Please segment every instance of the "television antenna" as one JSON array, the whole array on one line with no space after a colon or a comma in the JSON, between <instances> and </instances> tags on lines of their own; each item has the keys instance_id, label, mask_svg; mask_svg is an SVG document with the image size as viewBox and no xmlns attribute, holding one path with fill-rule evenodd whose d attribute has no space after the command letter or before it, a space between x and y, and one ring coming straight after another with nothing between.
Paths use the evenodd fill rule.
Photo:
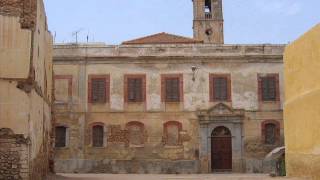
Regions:
<instances>
[{"instance_id":1,"label":"television antenna","mask_svg":"<svg viewBox=\"0 0 320 180\"><path fill-rule=\"evenodd\" d=\"M84 30L85 29L81 28L79 30L72 32L72 36L76 38L74 39L77 41L75 41L77 45L78 43L78 34Z\"/></svg>"}]
</instances>

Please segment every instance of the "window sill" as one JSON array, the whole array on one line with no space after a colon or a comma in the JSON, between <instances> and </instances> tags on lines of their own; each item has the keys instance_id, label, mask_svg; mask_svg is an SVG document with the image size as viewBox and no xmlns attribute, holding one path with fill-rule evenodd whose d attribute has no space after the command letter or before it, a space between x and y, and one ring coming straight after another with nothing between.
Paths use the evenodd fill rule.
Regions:
<instances>
[{"instance_id":1,"label":"window sill","mask_svg":"<svg viewBox=\"0 0 320 180\"><path fill-rule=\"evenodd\" d=\"M220 100L214 99L210 99L210 102L218 103L222 103L220 102L225 103L230 103L233 101L231 100Z\"/></svg>"},{"instance_id":2,"label":"window sill","mask_svg":"<svg viewBox=\"0 0 320 180\"><path fill-rule=\"evenodd\" d=\"M70 148L68 147L54 147L55 150L68 150Z\"/></svg>"},{"instance_id":3,"label":"window sill","mask_svg":"<svg viewBox=\"0 0 320 180\"><path fill-rule=\"evenodd\" d=\"M176 149L183 148L183 145L165 145L164 148L167 149Z\"/></svg>"},{"instance_id":4,"label":"window sill","mask_svg":"<svg viewBox=\"0 0 320 180\"><path fill-rule=\"evenodd\" d=\"M137 105L146 103L144 102L125 102L125 103L130 105L131 104Z\"/></svg>"},{"instance_id":5,"label":"window sill","mask_svg":"<svg viewBox=\"0 0 320 180\"><path fill-rule=\"evenodd\" d=\"M95 147L91 146L92 149L105 149L107 147Z\"/></svg>"},{"instance_id":6,"label":"window sill","mask_svg":"<svg viewBox=\"0 0 320 180\"><path fill-rule=\"evenodd\" d=\"M54 105L68 105L70 103L63 101L54 101Z\"/></svg>"},{"instance_id":7,"label":"window sill","mask_svg":"<svg viewBox=\"0 0 320 180\"><path fill-rule=\"evenodd\" d=\"M262 103L274 104L275 103L280 103L280 101L279 101L275 100L277 101L259 101Z\"/></svg>"},{"instance_id":8,"label":"window sill","mask_svg":"<svg viewBox=\"0 0 320 180\"><path fill-rule=\"evenodd\" d=\"M129 148L144 148L146 146L142 145L129 145Z\"/></svg>"},{"instance_id":9,"label":"window sill","mask_svg":"<svg viewBox=\"0 0 320 180\"><path fill-rule=\"evenodd\" d=\"M98 103L99 102L95 103L87 103L90 105L104 105L110 103L108 102L104 102Z\"/></svg>"},{"instance_id":10,"label":"window sill","mask_svg":"<svg viewBox=\"0 0 320 180\"><path fill-rule=\"evenodd\" d=\"M166 101L163 103L168 104L174 104L172 105L183 103L181 101L177 102L166 102Z\"/></svg>"}]
</instances>

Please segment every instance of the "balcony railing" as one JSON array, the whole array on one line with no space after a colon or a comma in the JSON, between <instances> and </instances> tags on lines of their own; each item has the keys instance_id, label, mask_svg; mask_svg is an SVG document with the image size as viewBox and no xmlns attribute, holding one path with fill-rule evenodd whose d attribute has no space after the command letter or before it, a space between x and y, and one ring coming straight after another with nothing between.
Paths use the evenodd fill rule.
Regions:
<instances>
[{"instance_id":1,"label":"balcony railing","mask_svg":"<svg viewBox=\"0 0 320 180\"><path fill-rule=\"evenodd\" d=\"M212 19L212 13L210 13L206 12L205 15L205 19Z\"/></svg>"}]
</instances>

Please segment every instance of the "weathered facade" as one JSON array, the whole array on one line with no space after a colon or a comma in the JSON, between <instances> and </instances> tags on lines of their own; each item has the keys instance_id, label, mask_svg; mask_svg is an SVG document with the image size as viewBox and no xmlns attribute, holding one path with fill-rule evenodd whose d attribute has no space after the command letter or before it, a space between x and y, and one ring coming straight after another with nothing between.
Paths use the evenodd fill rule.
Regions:
<instances>
[{"instance_id":1,"label":"weathered facade","mask_svg":"<svg viewBox=\"0 0 320 180\"><path fill-rule=\"evenodd\" d=\"M278 146L283 146L283 122L282 118L283 82L283 45L223 45L222 1L213 0L209 2L195 0L195 39L162 33L125 42L121 45L111 46L100 44L62 44L54 46L55 100L54 112L56 137L55 142L55 168L57 172L141 173L207 173L223 171L244 172L270 172L271 162L264 161L265 155ZM205 12L207 19L201 19L203 12L209 5L214 11ZM210 32L203 24L210 26ZM208 15L209 12L217 14Z\"/></svg>"},{"instance_id":2,"label":"weathered facade","mask_svg":"<svg viewBox=\"0 0 320 180\"><path fill-rule=\"evenodd\" d=\"M285 53L285 76L286 92L285 113L286 151L286 158L287 172L288 176L299 177L308 176L316 180L320 180L320 135L319 131L320 123L319 119L320 117L319 111L320 103L320 86L318 82L320 75L318 68L320 64L320 26L319 24L287 47Z\"/></svg>"},{"instance_id":3,"label":"weathered facade","mask_svg":"<svg viewBox=\"0 0 320 180\"><path fill-rule=\"evenodd\" d=\"M0 179L6 179L41 180L45 177L49 170L49 159L51 148L50 140L51 124L52 82L52 38L47 28L46 19L43 2L40 0L5 0L0 2Z\"/></svg>"}]
</instances>

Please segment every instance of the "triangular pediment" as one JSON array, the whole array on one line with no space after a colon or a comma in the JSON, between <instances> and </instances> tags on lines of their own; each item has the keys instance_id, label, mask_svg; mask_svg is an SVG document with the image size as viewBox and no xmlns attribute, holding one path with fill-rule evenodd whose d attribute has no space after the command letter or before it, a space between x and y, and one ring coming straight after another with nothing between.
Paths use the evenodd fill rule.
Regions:
<instances>
[{"instance_id":1,"label":"triangular pediment","mask_svg":"<svg viewBox=\"0 0 320 180\"><path fill-rule=\"evenodd\" d=\"M220 103L216 105L209 109L207 113L209 113L207 114L213 116L226 115L230 115L234 114L234 110L230 107L223 103Z\"/></svg>"},{"instance_id":2,"label":"triangular pediment","mask_svg":"<svg viewBox=\"0 0 320 180\"><path fill-rule=\"evenodd\" d=\"M132 40L123 42L122 44L126 45L130 45L149 44L190 44L201 43L203 42L192 38L166 33L163 32L163 33L154 34L149 36L147 36Z\"/></svg>"}]
</instances>

